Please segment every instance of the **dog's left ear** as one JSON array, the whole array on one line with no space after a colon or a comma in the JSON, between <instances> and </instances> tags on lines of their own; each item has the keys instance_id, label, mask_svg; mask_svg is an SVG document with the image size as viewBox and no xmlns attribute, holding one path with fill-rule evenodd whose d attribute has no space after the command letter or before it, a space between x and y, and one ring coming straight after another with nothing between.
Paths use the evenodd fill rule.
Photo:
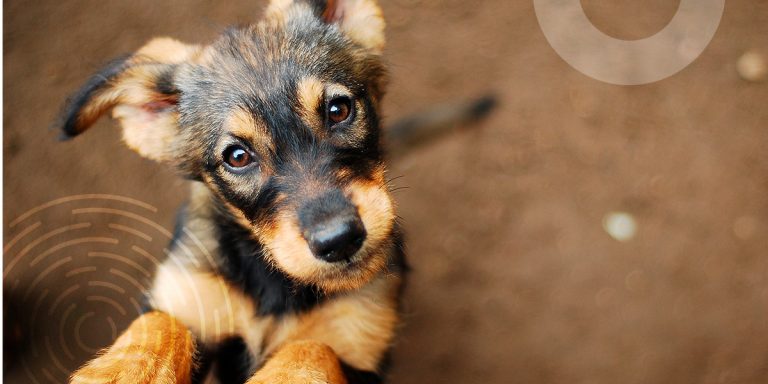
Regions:
<instances>
[{"instance_id":1,"label":"dog's left ear","mask_svg":"<svg viewBox=\"0 0 768 384\"><path fill-rule=\"evenodd\" d=\"M272 0L267 10L267 18L289 18L297 6L308 6L312 8L317 16L327 23L338 25L341 31L345 33L351 40L374 53L379 54L383 51L385 44L385 23L383 14L376 0Z\"/></svg>"},{"instance_id":2,"label":"dog's left ear","mask_svg":"<svg viewBox=\"0 0 768 384\"><path fill-rule=\"evenodd\" d=\"M173 155L173 141L178 135L178 118L177 105L179 93L174 84L174 76L181 63L189 60L200 52L200 47L185 44L169 38L158 38L151 41L134 54L116 60L91 77L74 95L70 97L64 107L58 124L64 139L75 137L88 129L102 116L111 111L112 117L119 121L123 129L123 139L129 147L145 157L159 161L169 160Z\"/></svg>"}]
</instances>

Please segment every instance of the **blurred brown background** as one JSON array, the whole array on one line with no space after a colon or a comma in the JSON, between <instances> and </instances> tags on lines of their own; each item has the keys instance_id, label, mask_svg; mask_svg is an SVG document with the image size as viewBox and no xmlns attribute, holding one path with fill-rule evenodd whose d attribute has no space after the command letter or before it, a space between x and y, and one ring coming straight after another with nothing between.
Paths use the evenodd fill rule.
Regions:
<instances>
[{"instance_id":1,"label":"blurred brown background","mask_svg":"<svg viewBox=\"0 0 768 384\"><path fill-rule=\"evenodd\" d=\"M396 194L408 234L412 274L407 292L405 324L395 350L392 383L766 383L768 373L768 83L742 80L736 64L745 51L768 55L768 1L728 0L720 29L703 55L681 73L652 85L626 87L603 84L572 70L550 47L539 29L531 0L389 0L382 4L389 23L387 56L393 77L384 109L389 122L433 105L496 91L501 105L477 131L458 133L392 162L391 174L404 189ZM64 98L109 58L135 50L153 36L168 35L190 42L208 43L227 25L258 19L265 1L25 1L4 1L4 280L6 303L6 341L16 349L6 352L5 378L10 382L62 382L68 373L136 316L133 301L153 265L145 253L161 258L176 208L185 198L186 186L169 171L124 149L115 126L105 120L77 140L60 144L48 128ZM626 40L647 37L664 27L677 9L678 1L581 0L590 18L602 31ZM603 228L603 217L611 211L625 211L637 219L637 235L626 243L612 239ZM88 196L41 208L13 223L24 212L54 199L81 194L114 194L145 202L156 209L128 201ZM142 221L101 208L131 212L149 220ZM144 236L117 230L120 226L140 229ZM114 270L121 265L135 284Z\"/></svg>"}]
</instances>

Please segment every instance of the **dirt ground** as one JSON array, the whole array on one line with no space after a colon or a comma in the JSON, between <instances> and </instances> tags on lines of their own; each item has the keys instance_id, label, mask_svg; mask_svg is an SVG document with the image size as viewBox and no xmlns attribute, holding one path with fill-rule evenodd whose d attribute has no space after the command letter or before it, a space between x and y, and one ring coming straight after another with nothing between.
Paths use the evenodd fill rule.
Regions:
<instances>
[{"instance_id":1,"label":"dirt ground","mask_svg":"<svg viewBox=\"0 0 768 384\"><path fill-rule=\"evenodd\" d=\"M768 54L768 1L727 0L722 23L710 46L695 63L671 78L650 85L625 87L601 83L575 71L552 50L539 28L531 0L388 0L382 6L389 22L387 55L393 78L384 108L389 122L436 104L494 91L501 105L476 131L459 133L393 161L390 175L399 177L398 208L407 229L413 271L407 291L405 323L394 351L392 383L766 383L768 374L768 82L750 83L737 76L736 61L749 49ZM69 371L110 340L135 314L133 299L149 278L153 256L161 257L176 208L184 199L186 186L169 171L124 149L115 126L105 120L77 140L60 144L48 128L64 98L102 64L160 34L191 42L210 42L224 26L258 18L265 1L4 1L4 281L6 306L6 334L5 377L9 383L63 382ZM672 19L678 1L581 1L594 25L617 38L634 39L652 35ZM603 230L603 217L613 211L628 212L637 220L637 236L626 242L615 241ZM80 198L59 201L18 217L45 202L76 195ZM113 286L124 266L126 284ZM141 227L144 236L117 229ZM131 200L81 194L120 195ZM138 222L116 210L146 219ZM92 273L100 279L77 280Z\"/></svg>"}]
</instances>

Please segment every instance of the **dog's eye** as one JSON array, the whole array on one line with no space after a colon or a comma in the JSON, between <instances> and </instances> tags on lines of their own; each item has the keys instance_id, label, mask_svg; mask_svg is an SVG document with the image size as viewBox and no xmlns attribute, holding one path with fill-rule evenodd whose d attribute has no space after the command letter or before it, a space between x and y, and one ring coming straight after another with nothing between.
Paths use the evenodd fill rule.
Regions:
<instances>
[{"instance_id":1,"label":"dog's eye","mask_svg":"<svg viewBox=\"0 0 768 384\"><path fill-rule=\"evenodd\" d=\"M253 158L248 150L243 147L239 145L234 145L227 148L224 152L223 157L225 161L228 166L234 169L240 169L245 167L249 165L253 162Z\"/></svg>"},{"instance_id":2,"label":"dog's eye","mask_svg":"<svg viewBox=\"0 0 768 384\"><path fill-rule=\"evenodd\" d=\"M343 96L334 98L328 103L327 108L327 117L330 124L333 125L341 123L347 120L352 114L353 109L353 105L352 101L349 97Z\"/></svg>"}]
</instances>

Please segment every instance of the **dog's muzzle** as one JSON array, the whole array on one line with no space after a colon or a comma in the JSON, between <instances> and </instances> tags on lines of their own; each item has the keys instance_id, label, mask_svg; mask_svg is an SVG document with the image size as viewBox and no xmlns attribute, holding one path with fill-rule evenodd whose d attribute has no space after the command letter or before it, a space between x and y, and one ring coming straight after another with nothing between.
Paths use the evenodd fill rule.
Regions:
<instances>
[{"instance_id":1,"label":"dog's muzzle","mask_svg":"<svg viewBox=\"0 0 768 384\"><path fill-rule=\"evenodd\" d=\"M349 261L363 245L367 234L363 223L354 205L338 190L334 190L304 204L299 211L299 218L302 234L314 256L319 259L331 263Z\"/></svg>"}]
</instances>

